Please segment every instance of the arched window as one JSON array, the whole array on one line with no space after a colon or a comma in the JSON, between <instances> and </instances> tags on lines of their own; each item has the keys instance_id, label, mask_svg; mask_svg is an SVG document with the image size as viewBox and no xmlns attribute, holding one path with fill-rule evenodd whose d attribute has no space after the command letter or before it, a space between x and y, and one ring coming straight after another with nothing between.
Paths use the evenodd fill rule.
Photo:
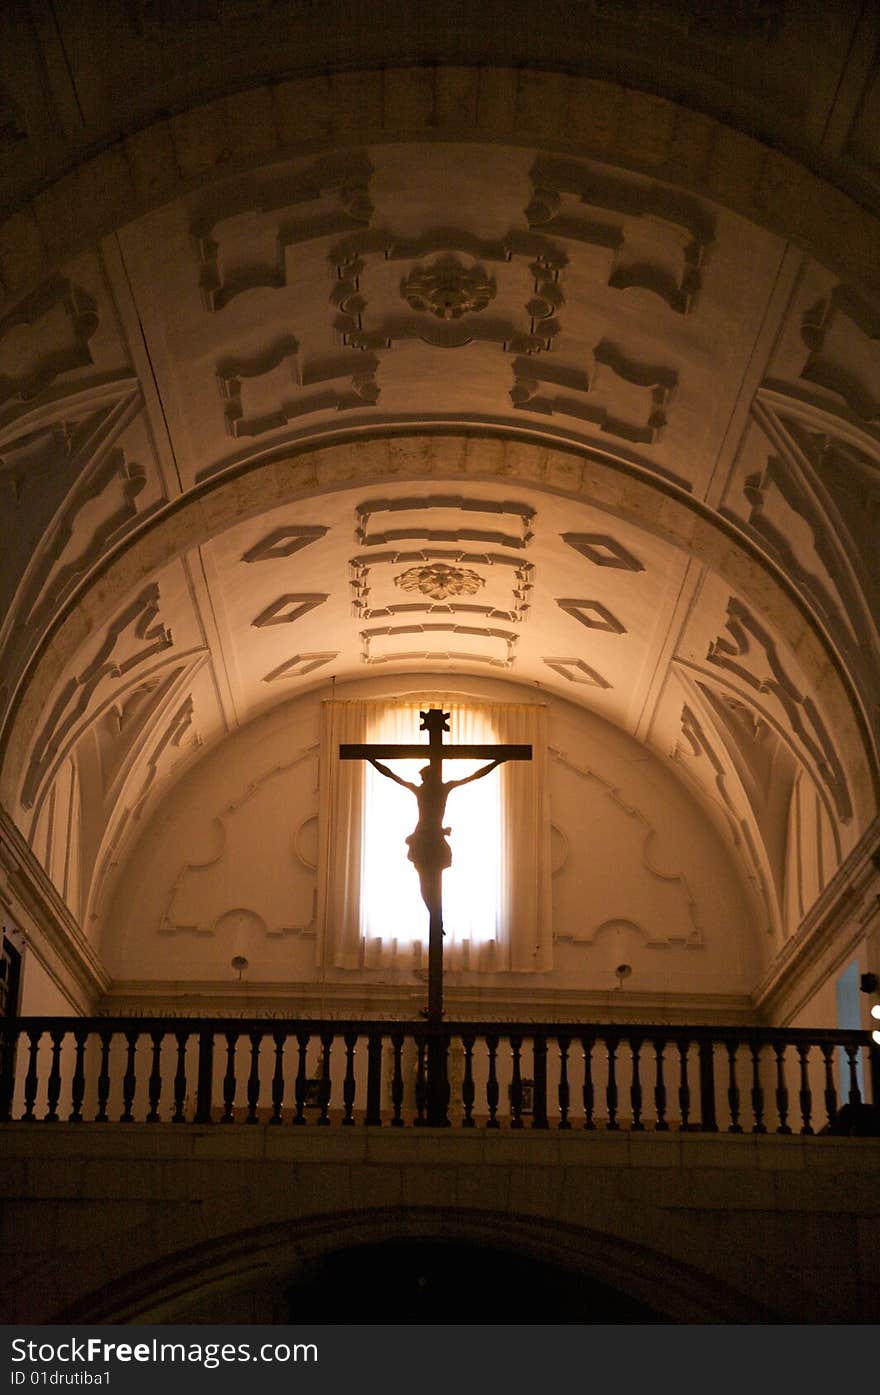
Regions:
<instances>
[{"instance_id":1,"label":"arched window","mask_svg":"<svg viewBox=\"0 0 880 1395\"><path fill-rule=\"evenodd\" d=\"M466 702L442 692L403 700L331 700L322 702L317 913L319 962L328 970L421 969L427 962L427 914L405 841L416 825L418 813L415 795L377 773L365 760L339 760L339 744L428 743L419 727L419 711L434 706L450 712L450 742L531 744L534 758L529 762L510 762L481 780L450 793L447 812L453 863L444 874L444 965L448 970L538 972L552 968L550 827L547 797L546 708L540 703ZM475 769L459 762L445 767L445 780L460 778ZM421 760L406 774L418 776Z\"/></svg>"}]
</instances>

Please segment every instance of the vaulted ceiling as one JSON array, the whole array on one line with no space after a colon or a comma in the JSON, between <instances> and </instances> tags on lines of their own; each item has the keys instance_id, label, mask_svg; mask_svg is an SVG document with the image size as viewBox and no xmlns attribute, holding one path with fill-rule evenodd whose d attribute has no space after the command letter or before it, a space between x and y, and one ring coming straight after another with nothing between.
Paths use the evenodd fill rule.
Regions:
<instances>
[{"instance_id":1,"label":"vaulted ceiling","mask_svg":"<svg viewBox=\"0 0 880 1395\"><path fill-rule=\"evenodd\" d=\"M296 152L261 147L259 92L239 119L257 143L248 157L179 181L46 259L0 320L0 493L7 522L2 570L3 805L46 859L52 809L70 793L73 761L88 835L78 914L100 861L120 860L143 815L204 751L259 714L316 686L396 673L481 674L536 686L594 710L666 758L698 794L765 895L770 922L783 919L779 866L795 785L810 794L819 839L836 865L875 815L877 780L880 321L869 294L770 217L743 216L736 195L647 171L644 159L599 158L588 142L483 135L380 139L351 125ZM178 160L216 137L216 109L177 120ZM316 124L327 98L302 86L300 120ZM93 198L113 204L112 171L105 165ZM484 107L503 79L476 78ZM139 147L159 180L158 154Z\"/></svg>"}]
</instances>

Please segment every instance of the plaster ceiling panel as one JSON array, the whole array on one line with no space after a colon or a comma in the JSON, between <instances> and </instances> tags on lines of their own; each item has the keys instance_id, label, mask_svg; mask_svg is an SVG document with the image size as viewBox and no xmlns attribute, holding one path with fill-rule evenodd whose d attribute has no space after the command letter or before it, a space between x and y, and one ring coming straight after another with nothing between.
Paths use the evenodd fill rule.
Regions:
<instances>
[{"instance_id":1,"label":"plaster ceiling panel","mask_svg":"<svg viewBox=\"0 0 880 1395\"><path fill-rule=\"evenodd\" d=\"M186 565L179 560L107 607L105 619L60 669L52 689L29 734L28 755L19 792L20 807L35 818L50 781L61 762L91 725L113 706L126 703L132 694L159 675L174 669L183 668L205 654L204 634L194 603Z\"/></svg>"},{"instance_id":2,"label":"plaster ceiling panel","mask_svg":"<svg viewBox=\"0 0 880 1395\"><path fill-rule=\"evenodd\" d=\"M123 254L146 333L164 413L185 489L233 452L238 437L249 444L268 429L264 418L290 410L312 394L312 384L303 384L303 353L316 347L325 354L334 348L327 304L331 282L326 260L315 247L300 253L301 283L294 288L255 285L214 312L206 309L200 287L202 271L193 242L189 212L177 205L156 212L123 235ZM261 250L264 239L254 237Z\"/></svg>"},{"instance_id":3,"label":"plaster ceiling panel","mask_svg":"<svg viewBox=\"0 0 880 1395\"><path fill-rule=\"evenodd\" d=\"M80 754L79 767L84 809L84 827L87 831L90 817L95 826L85 921L89 924L100 922L110 878L140 833L166 790L198 759L204 744L203 732L214 733L222 723L211 667L203 656L160 679L159 700L113 781L105 789L103 803L97 808L89 808L88 763ZM129 737L127 727L138 719L129 715L129 709L137 704L140 695L136 692L127 702L109 709L95 728L102 742L102 768L112 758L114 745L124 745Z\"/></svg>"},{"instance_id":4,"label":"plaster ceiling panel","mask_svg":"<svg viewBox=\"0 0 880 1395\"><path fill-rule=\"evenodd\" d=\"M109 381L131 370L101 262L93 254L84 254L68 262L65 267L24 300L0 321L0 425L7 428L17 419L31 412L36 404L59 403L83 385Z\"/></svg>"},{"instance_id":5,"label":"plaster ceiling panel","mask_svg":"<svg viewBox=\"0 0 880 1395\"><path fill-rule=\"evenodd\" d=\"M771 617L735 595L717 578L708 573L704 578L698 604L693 607L688 625L681 638L675 660L691 683L699 683L726 701L732 698L766 724L786 745L797 762L809 773L834 825L851 832L853 816L853 789L847 777L847 733L837 731L828 718L824 693L829 665L806 668L795 647L779 634Z\"/></svg>"},{"instance_id":6,"label":"plaster ceiling panel","mask_svg":"<svg viewBox=\"0 0 880 1395\"><path fill-rule=\"evenodd\" d=\"M594 422L606 444L633 443L645 461L703 493L730 420L779 269L783 248L781 240L710 204L683 197L657 183L632 175L610 177L595 165L538 158L532 171L536 190L528 214L532 229L556 241L568 260L558 279L565 301L558 314L559 332L553 343L553 363L586 374L588 386L555 393L554 414ZM532 397L532 406L552 400L554 390L543 385ZM544 360L531 366L537 376L548 366Z\"/></svg>"},{"instance_id":7,"label":"plaster ceiling panel","mask_svg":"<svg viewBox=\"0 0 880 1395\"><path fill-rule=\"evenodd\" d=\"M638 176L604 177L590 164L536 160L533 152L440 144L388 146L272 167L145 216L120 235L125 266L142 322L184 485L262 449L329 427L375 425L385 420L490 419L619 447L702 493L714 465L778 269L781 243L770 234Z\"/></svg>"},{"instance_id":8,"label":"plaster ceiling panel","mask_svg":"<svg viewBox=\"0 0 880 1395\"><path fill-rule=\"evenodd\" d=\"M842 653L858 668L858 648L869 639L873 626L855 582L839 524L827 511L828 498L814 470L810 454L803 449L798 433L776 414L771 404L756 401L754 417L747 427L722 505L723 511L739 521L763 549L777 559L800 591L822 617Z\"/></svg>"},{"instance_id":9,"label":"plaster ceiling panel","mask_svg":"<svg viewBox=\"0 0 880 1395\"><path fill-rule=\"evenodd\" d=\"M880 318L875 310L839 282L831 273L808 259L790 305L775 352L767 367L767 378L796 397L819 403L867 431L880 446Z\"/></svg>"},{"instance_id":10,"label":"plaster ceiling panel","mask_svg":"<svg viewBox=\"0 0 880 1395\"><path fill-rule=\"evenodd\" d=\"M339 301L340 260L362 232L374 249L364 255L362 298L369 309L355 315L371 333L393 314L411 323L415 315L401 294L401 280L433 241L501 239L524 206L528 191L526 152L494 159L491 185L469 149L440 147L400 155L394 147L381 153L382 169L364 152L279 166L230 181L209 196L160 209L123 231L121 239L126 269L140 312L184 483L209 472L225 459L323 422L371 420L378 391L376 353L352 346L339 324L347 320ZM416 371L404 370L397 390L399 411L435 411L445 372L415 349ZM514 270L500 257L511 303L519 302L519 319L529 325L523 307L532 290L524 263ZM393 369L419 339L410 327L390 358ZM486 363L475 376L472 365L464 365L458 382L484 380ZM488 396L488 380L472 405L499 409ZM503 350L498 349L497 387L506 386ZM409 256L385 254L417 241ZM441 323L429 312L422 317L426 330ZM457 405L455 385L440 407ZM422 390L414 402L411 390L416 382Z\"/></svg>"},{"instance_id":11,"label":"plaster ceiling panel","mask_svg":"<svg viewBox=\"0 0 880 1395\"><path fill-rule=\"evenodd\" d=\"M543 684L626 725L633 700L657 662L655 650L666 632L686 562L674 548L594 509L518 487L505 492L484 482L433 484L400 486L379 492L347 491L279 509L232 529L202 549L203 563L240 714L249 716L320 680L367 675L370 669L435 664L503 672L516 680Z\"/></svg>"}]
</instances>

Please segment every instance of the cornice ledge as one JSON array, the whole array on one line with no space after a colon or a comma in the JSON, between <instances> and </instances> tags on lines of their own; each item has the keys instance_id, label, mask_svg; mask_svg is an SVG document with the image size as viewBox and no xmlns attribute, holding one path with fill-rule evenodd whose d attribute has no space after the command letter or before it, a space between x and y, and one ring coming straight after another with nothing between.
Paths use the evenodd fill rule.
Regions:
<instances>
[{"instance_id":1,"label":"cornice ledge","mask_svg":"<svg viewBox=\"0 0 880 1395\"><path fill-rule=\"evenodd\" d=\"M217 1016L267 1018L374 1018L382 1024L417 1017L424 1000L424 987L416 984L405 985L259 981L223 984L209 981L116 980L96 1011L108 1016ZM575 1024L623 1023L665 1025L752 1025L755 1021L754 1007L746 993L657 993L508 987L504 985L456 985L446 982L447 1014L450 1020L544 1022Z\"/></svg>"},{"instance_id":2,"label":"cornice ledge","mask_svg":"<svg viewBox=\"0 0 880 1395\"><path fill-rule=\"evenodd\" d=\"M74 995L83 1011L88 1012L94 1002L108 991L111 981L92 947L86 939L75 917L57 891L4 807L0 804L0 905L14 920L44 968L67 996Z\"/></svg>"},{"instance_id":3,"label":"cornice ledge","mask_svg":"<svg viewBox=\"0 0 880 1395\"><path fill-rule=\"evenodd\" d=\"M817 986L817 976L823 969L822 960L833 948L835 964L844 959L862 938L871 919L880 913L880 820L879 816L871 824L806 915L797 931L785 944L753 993L752 998L761 1020L772 1021L777 1013L782 1015L775 1025L785 1026L803 1006Z\"/></svg>"}]
</instances>

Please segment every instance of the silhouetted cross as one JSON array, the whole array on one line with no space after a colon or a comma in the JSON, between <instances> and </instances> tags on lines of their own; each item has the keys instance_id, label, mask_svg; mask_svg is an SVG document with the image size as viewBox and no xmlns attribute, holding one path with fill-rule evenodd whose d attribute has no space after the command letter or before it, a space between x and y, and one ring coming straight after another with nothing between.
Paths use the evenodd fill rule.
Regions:
<instances>
[{"instance_id":1,"label":"silhouetted cross","mask_svg":"<svg viewBox=\"0 0 880 1395\"><path fill-rule=\"evenodd\" d=\"M366 759L384 775L414 793L418 801L419 817L415 830L407 839L409 856L419 875L422 897L429 911L429 961L427 1019L438 1023L443 1016L442 957L442 872L451 864L452 854L446 836L451 830L443 825L446 803L452 789L482 778L506 760L531 760L532 745L496 744L443 744L442 733L449 730L449 714L436 709L420 712L420 729L429 733L428 748L421 744L340 744L340 759ZM420 770L420 786L404 780L382 764L379 758L392 759L422 758L427 754L429 763ZM443 760L482 759L490 761L483 768L460 780L443 782Z\"/></svg>"}]
</instances>

